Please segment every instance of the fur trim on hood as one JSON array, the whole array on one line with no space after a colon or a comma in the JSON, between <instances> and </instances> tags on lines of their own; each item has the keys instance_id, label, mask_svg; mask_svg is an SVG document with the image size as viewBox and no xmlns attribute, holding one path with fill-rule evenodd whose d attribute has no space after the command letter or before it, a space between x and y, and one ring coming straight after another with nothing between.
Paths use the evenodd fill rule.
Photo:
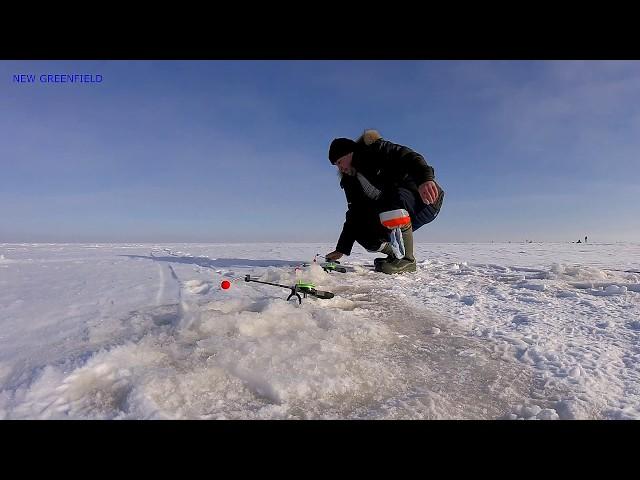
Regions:
<instances>
[{"instance_id":1,"label":"fur trim on hood","mask_svg":"<svg viewBox=\"0 0 640 480\"><path fill-rule=\"evenodd\" d=\"M364 131L364 132L356 141L356 143L362 143L367 146L382 138L382 137L378 131L373 129L369 129Z\"/></svg>"}]
</instances>

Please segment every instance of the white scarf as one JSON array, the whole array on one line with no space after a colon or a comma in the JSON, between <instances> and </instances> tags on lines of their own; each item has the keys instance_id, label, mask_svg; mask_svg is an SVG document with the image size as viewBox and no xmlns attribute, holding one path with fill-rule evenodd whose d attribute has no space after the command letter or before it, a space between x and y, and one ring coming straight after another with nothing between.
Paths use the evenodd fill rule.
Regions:
<instances>
[{"instance_id":1,"label":"white scarf","mask_svg":"<svg viewBox=\"0 0 640 480\"><path fill-rule=\"evenodd\" d=\"M378 199L382 192L374 186L359 172L355 173L363 189L365 194L370 198L374 200Z\"/></svg>"}]
</instances>

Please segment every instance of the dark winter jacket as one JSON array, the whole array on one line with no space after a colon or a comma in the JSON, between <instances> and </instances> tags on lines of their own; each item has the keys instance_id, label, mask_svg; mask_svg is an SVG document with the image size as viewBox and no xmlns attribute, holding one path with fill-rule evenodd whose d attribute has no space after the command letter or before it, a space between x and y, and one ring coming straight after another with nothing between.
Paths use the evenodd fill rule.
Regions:
<instances>
[{"instance_id":1,"label":"dark winter jacket","mask_svg":"<svg viewBox=\"0 0 640 480\"><path fill-rule=\"evenodd\" d=\"M407 147L384 140L376 130L367 130L357 141L359 149L353 154L352 167L366 177L369 182L384 193L395 188L405 188L418 194L418 186L427 181L434 181L434 169L427 164L423 156ZM339 186L344 189L348 205L345 222L336 249L342 253L349 255L356 237L354 216L358 215L358 210L370 208L371 200L365 195L360 183L355 176L343 175ZM431 207L438 212L441 207L444 193L441 187L436 183L439 193L437 201Z\"/></svg>"}]
</instances>

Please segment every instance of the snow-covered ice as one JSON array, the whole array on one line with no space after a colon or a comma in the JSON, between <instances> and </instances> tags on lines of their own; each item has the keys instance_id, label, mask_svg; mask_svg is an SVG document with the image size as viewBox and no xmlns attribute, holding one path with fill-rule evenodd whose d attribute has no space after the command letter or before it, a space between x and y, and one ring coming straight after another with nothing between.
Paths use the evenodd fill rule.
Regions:
<instances>
[{"instance_id":1,"label":"snow-covered ice","mask_svg":"<svg viewBox=\"0 0 640 480\"><path fill-rule=\"evenodd\" d=\"M0 419L42 418L153 419L334 419L640 419L640 244L607 244L585 243L417 244L418 272L390 277L371 270L374 255L358 247L341 264L353 267L348 273L326 273L318 266L299 266L335 249L331 244L0 244ZM299 278L337 295L331 300L286 301L289 290L243 281L247 274L265 281L292 285ZM219 286L225 278L233 285L226 291Z\"/></svg>"}]
</instances>

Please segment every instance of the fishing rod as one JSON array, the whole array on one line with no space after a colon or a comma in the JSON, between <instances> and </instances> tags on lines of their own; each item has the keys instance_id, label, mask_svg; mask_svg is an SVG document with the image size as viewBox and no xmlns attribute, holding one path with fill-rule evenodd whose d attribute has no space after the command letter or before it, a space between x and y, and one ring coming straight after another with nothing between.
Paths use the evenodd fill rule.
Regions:
<instances>
[{"instance_id":1,"label":"fishing rod","mask_svg":"<svg viewBox=\"0 0 640 480\"><path fill-rule=\"evenodd\" d=\"M330 292L317 290L314 284L298 281L295 285L291 286L268 282L261 281L251 278L251 275L245 275L245 282L253 282L275 286L291 290L291 294L287 297L287 301L291 299L295 295L298 299L300 304L303 302L299 292L301 292L305 298L309 295L321 299L330 299L334 297L334 294Z\"/></svg>"},{"instance_id":2,"label":"fishing rod","mask_svg":"<svg viewBox=\"0 0 640 480\"><path fill-rule=\"evenodd\" d=\"M338 265L339 262L335 261L337 262L327 262L320 264L324 271L328 273L332 271L336 271L342 273L346 273L347 269L344 267Z\"/></svg>"},{"instance_id":3,"label":"fishing rod","mask_svg":"<svg viewBox=\"0 0 640 480\"><path fill-rule=\"evenodd\" d=\"M317 257L322 255L320 254L316 254L312 262L321 266L325 272L330 273L336 271L342 273L346 273L347 269L345 267L338 265L341 263L338 261L327 261L322 263L317 261ZM300 266L306 267L312 265L308 263L304 263Z\"/></svg>"}]
</instances>

